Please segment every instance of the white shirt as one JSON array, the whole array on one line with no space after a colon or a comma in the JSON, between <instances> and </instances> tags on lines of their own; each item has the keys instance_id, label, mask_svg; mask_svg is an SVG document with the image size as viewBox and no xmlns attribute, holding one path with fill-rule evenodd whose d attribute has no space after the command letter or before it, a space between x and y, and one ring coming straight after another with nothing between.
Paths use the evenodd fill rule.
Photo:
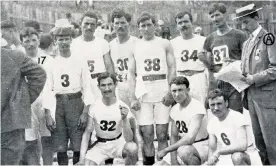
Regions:
<instances>
[{"instance_id":1,"label":"white shirt","mask_svg":"<svg viewBox=\"0 0 276 166\"><path fill-rule=\"evenodd\" d=\"M252 32L252 34L253 36L252 40L253 42L261 30L262 28L262 26L260 24L257 29Z\"/></svg>"},{"instance_id":2,"label":"white shirt","mask_svg":"<svg viewBox=\"0 0 276 166\"><path fill-rule=\"evenodd\" d=\"M95 130L98 137L109 139L115 138L120 134L122 133L123 125L121 117L121 111L119 105L129 108L125 103L120 100L117 99L116 103L113 104L109 106L105 105L102 101L102 99L98 99L90 108L88 113L91 118L92 116ZM127 117L129 119L133 117L133 114L129 110Z\"/></svg>"},{"instance_id":3,"label":"white shirt","mask_svg":"<svg viewBox=\"0 0 276 166\"><path fill-rule=\"evenodd\" d=\"M179 36L171 40L171 43L173 47L175 59L176 59L176 67L177 71L183 71L188 70L201 71L205 70L205 66L204 65L198 58L198 53L202 51L203 50L203 46L206 38L202 36L196 35L194 35L194 37L190 39L186 40L181 36Z\"/></svg>"},{"instance_id":4,"label":"white shirt","mask_svg":"<svg viewBox=\"0 0 276 166\"><path fill-rule=\"evenodd\" d=\"M110 51L112 60L114 63L115 68L115 72L117 75L118 84L117 88L120 89L127 89L128 87L127 83L128 75L128 71L129 63L128 61L130 56L133 55L134 55L134 49L136 40L138 40L136 37L132 36L130 36L129 40L124 43L119 43L118 38L116 38L110 42Z\"/></svg>"},{"instance_id":5,"label":"white shirt","mask_svg":"<svg viewBox=\"0 0 276 166\"><path fill-rule=\"evenodd\" d=\"M237 131L241 128L239 127L245 126L245 127L249 126L249 123L248 122L241 113L234 111L230 109L229 113L227 116L223 121L218 121L220 120L216 117L215 116L210 119L208 124L207 129L208 133L211 134L215 135L217 139L217 146L220 147L228 146L229 145L234 144L239 141L236 136L237 136ZM252 145L252 140L248 139L248 146Z\"/></svg>"},{"instance_id":6,"label":"white shirt","mask_svg":"<svg viewBox=\"0 0 276 166\"><path fill-rule=\"evenodd\" d=\"M180 108L180 104L179 103L172 107L170 114L170 118L175 122L177 127L178 127L180 137L185 137L189 132L189 126L192 121L196 115L203 115L205 116L202 121L201 124L201 125L195 140L198 140L206 138L208 135L206 128L207 120L206 118L206 111L202 103L192 98L190 103L184 108Z\"/></svg>"}]
</instances>

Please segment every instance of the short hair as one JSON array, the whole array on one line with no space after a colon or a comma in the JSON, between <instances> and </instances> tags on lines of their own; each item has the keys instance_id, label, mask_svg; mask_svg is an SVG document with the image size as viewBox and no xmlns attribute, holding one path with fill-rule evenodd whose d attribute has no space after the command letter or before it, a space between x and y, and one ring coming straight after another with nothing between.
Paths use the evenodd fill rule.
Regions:
<instances>
[{"instance_id":1,"label":"short hair","mask_svg":"<svg viewBox=\"0 0 276 166\"><path fill-rule=\"evenodd\" d=\"M151 19L153 24L155 25L156 23L156 21L154 17L151 13L147 12L142 12L141 16L139 17L137 21L137 23L138 27L140 23L144 21L149 20Z\"/></svg>"},{"instance_id":2,"label":"short hair","mask_svg":"<svg viewBox=\"0 0 276 166\"><path fill-rule=\"evenodd\" d=\"M23 38L28 36L35 35L36 35L39 40L39 34L38 33L34 28L30 27L26 27L24 28L20 31L20 41L23 42Z\"/></svg>"},{"instance_id":3,"label":"short hair","mask_svg":"<svg viewBox=\"0 0 276 166\"><path fill-rule=\"evenodd\" d=\"M189 82L187 78L183 76L177 76L179 77L175 77L175 78L171 80L170 85L171 87L172 84L179 85L185 85L187 89L188 88L189 88L190 83Z\"/></svg>"},{"instance_id":4,"label":"short hair","mask_svg":"<svg viewBox=\"0 0 276 166\"><path fill-rule=\"evenodd\" d=\"M73 32L71 28L69 27L55 27L52 33L56 40L57 35L58 36L68 36L72 37L73 36Z\"/></svg>"},{"instance_id":5,"label":"short hair","mask_svg":"<svg viewBox=\"0 0 276 166\"><path fill-rule=\"evenodd\" d=\"M26 21L24 25L24 27L31 27L35 29L36 31L41 32L43 31L40 29L40 25L37 21L31 20L27 21Z\"/></svg>"},{"instance_id":6,"label":"short hair","mask_svg":"<svg viewBox=\"0 0 276 166\"><path fill-rule=\"evenodd\" d=\"M209 9L209 15L210 15L216 11L218 10L220 12L224 14L227 12L227 8L226 8L225 4L221 3L214 3L214 5L213 3Z\"/></svg>"},{"instance_id":7,"label":"short hair","mask_svg":"<svg viewBox=\"0 0 276 166\"><path fill-rule=\"evenodd\" d=\"M244 17L249 17L253 19L256 17L259 17L259 15L257 11L255 12L254 12Z\"/></svg>"},{"instance_id":8,"label":"short hair","mask_svg":"<svg viewBox=\"0 0 276 166\"><path fill-rule=\"evenodd\" d=\"M208 99L213 99L217 97L221 97L222 96L226 102L228 99L228 98L224 92L222 90L218 89L215 89L211 91L208 93L207 99L210 100Z\"/></svg>"},{"instance_id":9,"label":"short hair","mask_svg":"<svg viewBox=\"0 0 276 166\"><path fill-rule=\"evenodd\" d=\"M116 9L118 10L114 10L112 13L111 18L112 23L113 23L115 18L118 18L125 17L128 23L129 22L131 21L131 15L130 14L125 12L125 11L121 9Z\"/></svg>"},{"instance_id":10,"label":"short hair","mask_svg":"<svg viewBox=\"0 0 276 166\"><path fill-rule=\"evenodd\" d=\"M96 13L95 13L91 11L88 11L84 12L81 18L80 23L81 24L84 18L87 17L93 18L96 19L96 23L98 21L98 17L97 17Z\"/></svg>"},{"instance_id":11,"label":"short hair","mask_svg":"<svg viewBox=\"0 0 276 166\"><path fill-rule=\"evenodd\" d=\"M15 28L16 28L16 26L13 22L6 20L4 21L2 21L1 24L1 29Z\"/></svg>"},{"instance_id":12,"label":"short hair","mask_svg":"<svg viewBox=\"0 0 276 166\"><path fill-rule=\"evenodd\" d=\"M114 84L118 83L117 82L116 76L113 74L106 72L99 74L99 76L97 78L98 85L100 85L101 80L105 79L110 77L113 81Z\"/></svg>"},{"instance_id":13,"label":"short hair","mask_svg":"<svg viewBox=\"0 0 276 166\"><path fill-rule=\"evenodd\" d=\"M175 17L175 23L177 23L176 20L181 18L185 16L186 15L188 15L191 22L193 22L193 18L191 13L187 11L182 12L178 13Z\"/></svg>"},{"instance_id":14,"label":"short hair","mask_svg":"<svg viewBox=\"0 0 276 166\"><path fill-rule=\"evenodd\" d=\"M72 16L70 12L68 12L67 14L66 12L66 17L67 19L72 18Z\"/></svg>"},{"instance_id":15,"label":"short hair","mask_svg":"<svg viewBox=\"0 0 276 166\"><path fill-rule=\"evenodd\" d=\"M40 35L40 43L39 47L42 49L46 49L53 43L53 39L51 35L49 34L44 34Z\"/></svg>"}]
</instances>

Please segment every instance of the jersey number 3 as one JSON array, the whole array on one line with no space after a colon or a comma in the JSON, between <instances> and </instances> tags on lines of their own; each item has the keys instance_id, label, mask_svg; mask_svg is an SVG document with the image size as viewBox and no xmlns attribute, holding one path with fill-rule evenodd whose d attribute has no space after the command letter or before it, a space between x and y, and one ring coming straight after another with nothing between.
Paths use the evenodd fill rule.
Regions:
<instances>
[{"instance_id":1,"label":"jersey number 3","mask_svg":"<svg viewBox=\"0 0 276 166\"><path fill-rule=\"evenodd\" d=\"M63 74L62 76L61 74L61 78L63 81L61 83L63 87L68 87L70 84L69 79L69 75L65 74Z\"/></svg>"},{"instance_id":2,"label":"jersey number 3","mask_svg":"<svg viewBox=\"0 0 276 166\"><path fill-rule=\"evenodd\" d=\"M114 131L115 129L116 121L109 121L109 122L105 120L101 120L103 121L100 121L101 126L99 127L104 131Z\"/></svg>"},{"instance_id":3,"label":"jersey number 3","mask_svg":"<svg viewBox=\"0 0 276 166\"><path fill-rule=\"evenodd\" d=\"M180 133L187 133L188 131L188 129L185 122L183 121L176 121L176 125Z\"/></svg>"}]
</instances>

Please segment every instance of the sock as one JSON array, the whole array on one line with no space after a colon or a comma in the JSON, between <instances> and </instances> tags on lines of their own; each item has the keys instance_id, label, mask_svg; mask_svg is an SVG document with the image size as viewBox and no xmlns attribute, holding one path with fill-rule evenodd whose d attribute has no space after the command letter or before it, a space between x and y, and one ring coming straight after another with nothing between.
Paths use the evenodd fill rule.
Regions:
<instances>
[{"instance_id":1,"label":"sock","mask_svg":"<svg viewBox=\"0 0 276 166\"><path fill-rule=\"evenodd\" d=\"M68 165L68 157L67 152L57 152L57 156L58 164L61 165Z\"/></svg>"},{"instance_id":2,"label":"sock","mask_svg":"<svg viewBox=\"0 0 276 166\"><path fill-rule=\"evenodd\" d=\"M105 164L113 164L114 159L112 158L105 160Z\"/></svg>"},{"instance_id":3,"label":"sock","mask_svg":"<svg viewBox=\"0 0 276 166\"><path fill-rule=\"evenodd\" d=\"M155 162L155 156L147 157L145 156L144 158L146 159L143 161L143 165L153 165Z\"/></svg>"},{"instance_id":4,"label":"sock","mask_svg":"<svg viewBox=\"0 0 276 166\"><path fill-rule=\"evenodd\" d=\"M73 165L74 165L79 162L80 154L80 152L78 151L76 152L74 152L73 155Z\"/></svg>"}]
</instances>

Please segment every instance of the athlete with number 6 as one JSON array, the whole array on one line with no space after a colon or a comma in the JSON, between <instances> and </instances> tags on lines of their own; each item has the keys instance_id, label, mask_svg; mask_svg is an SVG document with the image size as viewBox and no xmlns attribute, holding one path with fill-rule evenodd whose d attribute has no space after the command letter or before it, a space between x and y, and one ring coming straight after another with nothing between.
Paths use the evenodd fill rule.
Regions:
<instances>
[{"instance_id":1,"label":"athlete with number 6","mask_svg":"<svg viewBox=\"0 0 276 166\"><path fill-rule=\"evenodd\" d=\"M207 82L204 71L206 67L200 60L198 57L198 54L203 51L203 47L205 39L205 37L198 35L193 34L193 18L190 12L181 12L176 15L175 20L177 28L181 35L170 41L173 47L175 59L176 59L176 64L177 76L184 76L188 79L191 84L190 89L191 96L196 99L204 103L207 95Z\"/></svg>"},{"instance_id":2,"label":"athlete with number 6","mask_svg":"<svg viewBox=\"0 0 276 166\"><path fill-rule=\"evenodd\" d=\"M241 95L231 84L215 79L213 74L219 72L220 69L229 63L234 61L241 60L242 46L246 38L245 33L239 30L232 28L228 26L226 21L227 15L227 10L225 5L221 3L212 4L209 10L209 15L213 23L216 26L217 30L209 35L206 39L204 45L204 49L207 53L207 56L203 57L208 65L209 71L209 90L218 88L223 90L228 96L229 100L229 107L234 110L239 112L243 111Z\"/></svg>"},{"instance_id":3,"label":"athlete with number 6","mask_svg":"<svg viewBox=\"0 0 276 166\"><path fill-rule=\"evenodd\" d=\"M155 25L155 18L149 13L145 12L138 18L137 22L139 29L143 37L141 40L137 40L135 44L134 57L135 57L136 65L129 66L129 70L137 74L136 81L132 87L132 92L135 92L137 100L132 101L132 107L136 112L136 116L143 141L144 165L152 165L155 161L155 153L153 141L154 141L154 131L153 124L156 123L156 134L158 142L158 151L168 146L167 138L169 117L170 107L174 101L169 92L169 83L175 76L175 60L172 47L169 41L161 38L154 35ZM141 94L144 88L145 93Z\"/></svg>"},{"instance_id":4,"label":"athlete with number 6","mask_svg":"<svg viewBox=\"0 0 276 166\"><path fill-rule=\"evenodd\" d=\"M242 114L238 112L228 108L228 101L225 94L219 89L215 89L208 94L209 108L210 106L211 111L215 116L210 119L208 123L207 129L209 134L209 148L208 161L204 164L211 165L229 165L233 163L235 165L262 165L262 163L258 151L254 146L253 142L249 139L247 135L246 128L250 124L244 118Z\"/></svg>"},{"instance_id":5,"label":"athlete with number 6","mask_svg":"<svg viewBox=\"0 0 276 166\"><path fill-rule=\"evenodd\" d=\"M133 133L130 126L130 118L133 116L129 110L128 106L116 97L115 93L115 89L117 84L116 76L112 74L106 72L99 75L97 79L98 83L98 87L101 92L103 97L99 99L90 107L89 111L89 115L88 124L86 128L82 138L80 160L79 165L99 165L107 159L116 157L121 158L125 158L125 165L135 165L138 159L138 148L136 143L132 142L133 138ZM93 143L93 147L87 151L89 139L91 134L94 129L96 133L97 141Z\"/></svg>"}]
</instances>

